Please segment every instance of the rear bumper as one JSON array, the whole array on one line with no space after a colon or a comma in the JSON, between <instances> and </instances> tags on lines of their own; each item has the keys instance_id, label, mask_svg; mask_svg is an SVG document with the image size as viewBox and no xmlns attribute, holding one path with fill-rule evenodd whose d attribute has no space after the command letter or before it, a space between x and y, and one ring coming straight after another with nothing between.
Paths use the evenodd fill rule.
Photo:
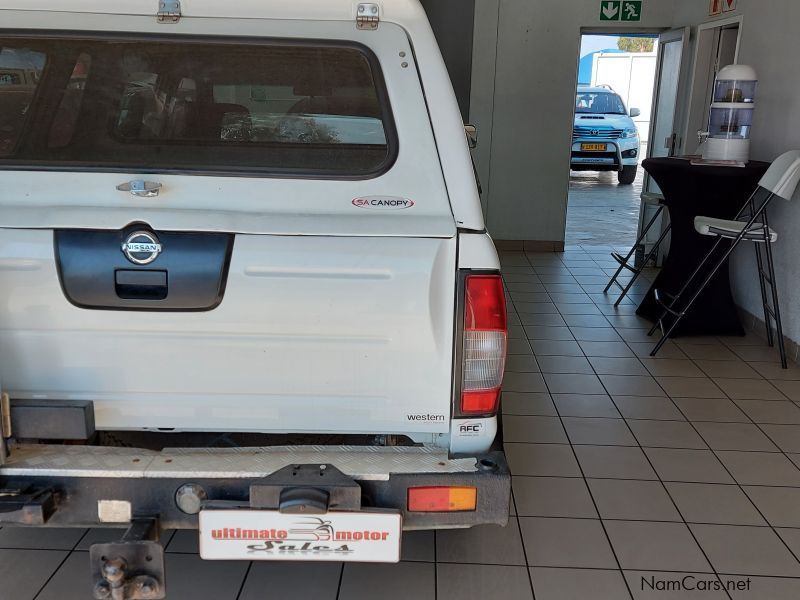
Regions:
<instances>
[{"instance_id":1,"label":"rear bumper","mask_svg":"<svg viewBox=\"0 0 800 600\"><path fill-rule=\"evenodd\" d=\"M362 491L362 506L398 510L403 513L405 529L456 528L491 523L504 525L508 519L510 492L510 476L504 454L498 451L471 458L449 458L444 450L420 447L308 446L225 449L166 449L160 452L112 447L30 445L13 448L0 470L0 488L21 490L48 489L54 493L54 503L43 522L27 521L30 525L92 527L97 526L127 526L127 520L101 519L99 506L113 500L118 507L130 502L130 515L157 516L162 528L191 529L198 527L198 516L182 512L176 502L176 491L187 483L201 486L210 502L227 502L232 506L249 507L250 486L290 464L331 464L358 483ZM407 489L416 486L455 486L476 486L478 503L475 512L411 513L406 510ZM25 523L18 512L4 512L0 506L0 523Z\"/></svg>"}]
</instances>

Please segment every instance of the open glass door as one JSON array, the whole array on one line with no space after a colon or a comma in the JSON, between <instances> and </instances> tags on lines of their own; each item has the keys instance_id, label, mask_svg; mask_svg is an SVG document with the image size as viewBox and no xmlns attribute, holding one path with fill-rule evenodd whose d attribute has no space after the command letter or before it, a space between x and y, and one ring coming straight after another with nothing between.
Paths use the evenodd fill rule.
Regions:
<instances>
[{"instance_id":1,"label":"open glass door","mask_svg":"<svg viewBox=\"0 0 800 600\"><path fill-rule=\"evenodd\" d=\"M680 146L681 140L678 132L681 120L680 115L688 69L688 59L689 27L666 31L659 38L655 93L653 101L652 116L648 148L648 158L674 156ZM641 231L645 224L649 222L657 208L643 202L641 206L639 227ZM663 225L656 224L650 231L644 242L644 255L648 252L650 247L659 238ZM643 188L646 192L661 193L657 185L646 173Z\"/></svg>"}]
</instances>

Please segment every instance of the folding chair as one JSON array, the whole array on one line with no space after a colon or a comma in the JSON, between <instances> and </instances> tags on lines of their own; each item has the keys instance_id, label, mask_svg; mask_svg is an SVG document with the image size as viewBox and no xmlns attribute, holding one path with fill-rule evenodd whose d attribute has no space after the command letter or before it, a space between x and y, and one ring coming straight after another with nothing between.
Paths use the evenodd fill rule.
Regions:
<instances>
[{"instance_id":1,"label":"folding chair","mask_svg":"<svg viewBox=\"0 0 800 600\"><path fill-rule=\"evenodd\" d=\"M768 344L774 347L774 340L777 335L782 367L787 369L787 364L773 260L772 245L778 238L778 234L768 225L767 207L773 198L791 199L800 181L800 151L790 151L777 158L759 182L758 186L733 221L700 216L695 218L694 228L699 234L717 237L714 244L677 294L672 296L660 290L655 289L655 300L664 309L650 332L651 336L659 327L663 335L649 355L655 356L690 308L741 241L753 242L755 247ZM724 239L733 241L717 259L711 260ZM689 292L691 284L703 272L707 273L698 287ZM669 314L673 319L667 328L664 321ZM682 304L682 299L686 293L691 293L688 301ZM770 298L767 293L767 284L770 288ZM773 320L775 324L774 335L772 327Z\"/></svg>"},{"instance_id":2,"label":"folding chair","mask_svg":"<svg viewBox=\"0 0 800 600\"><path fill-rule=\"evenodd\" d=\"M637 249L644 241L649 231L663 211L665 207L663 195L644 191L641 195L642 202L647 205L658 206L657 210L644 229L629 252L625 257L615 251L611 253L612 258L619 263L619 267L608 283L604 290L605 294L615 284L622 289L622 293L614 304L615 307L619 305L644 270L651 259L656 256L659 248L665 239L671 228L671 224L666 227L657 241L638 267L628 263ZM633 272L633 276L626 286L622 286L617 280L623 269Z\"/></svg>"}]
</instances>

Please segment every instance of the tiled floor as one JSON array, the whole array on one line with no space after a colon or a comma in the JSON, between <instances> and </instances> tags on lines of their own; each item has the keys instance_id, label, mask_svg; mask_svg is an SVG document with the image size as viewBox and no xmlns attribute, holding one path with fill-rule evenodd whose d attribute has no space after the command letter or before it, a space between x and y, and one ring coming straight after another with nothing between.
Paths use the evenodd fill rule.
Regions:
<instances>
[{"instance_id":1,"label":"tiled floor","mask_svg":"<svg viewBox=\"0 0 800 600\"><path fill-rule=\"evenodd\" d=\"M648 324L634 316L636 294L615 311L602 289L612 264L606 248L572 248L562 254L504 254L503 260L512 326L504 401L506 452L514 475L512 515L508 528L489 526L466 530L407 534L400 565L347 564L207 563L197 558L195 534L188 531L166 536L170 600L251 600L288 597L309 599L568 600L683 599L796 600L800 595L800 367L776 370L777 357L756 336L732 339L696 338L670 341L657 359L647 357L652 343L645 335ZM0 599L74 600L88 598L88 546L103 537L103 531L57 531L0 529ZM680 584L698 589L679 591Z\"/></svg>"}]
</instances>

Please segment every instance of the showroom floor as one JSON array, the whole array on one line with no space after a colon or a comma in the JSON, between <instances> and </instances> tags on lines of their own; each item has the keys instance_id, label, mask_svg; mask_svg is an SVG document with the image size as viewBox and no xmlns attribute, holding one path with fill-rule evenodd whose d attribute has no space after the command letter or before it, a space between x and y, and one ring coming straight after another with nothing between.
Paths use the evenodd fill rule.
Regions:
<instances>
[{"instance_id":1,"label":"showroom floor","mask_svg":"<svg viewBox=\"0 0 800 600\"><path fill-rule=\"evenodd\" d=\"M462 531L421 532L406 536L401 564L201 563L192 531L166 536L170 600L248 600L291 597L313 600L404 599L590 600L665 599L797 600L800 590L800 367L780 370L776 354L756 336L735 339L691 338L668 343L657 359L649 359L648 325L633 314L638 296L632 296L616 311L601 293L612 265L606 247L572 247L562 254L504 254L503 265L510 296L511 336L504 400L506 450L514 476L512 517L507 528L491 526ZM109 534L100 530L31 530L3 528L0 537L0 597L16 600L84 600L88 597L88 546ZM730 593L712 589L720 582L738 588Z\"/></svg>"}]
</instances>

